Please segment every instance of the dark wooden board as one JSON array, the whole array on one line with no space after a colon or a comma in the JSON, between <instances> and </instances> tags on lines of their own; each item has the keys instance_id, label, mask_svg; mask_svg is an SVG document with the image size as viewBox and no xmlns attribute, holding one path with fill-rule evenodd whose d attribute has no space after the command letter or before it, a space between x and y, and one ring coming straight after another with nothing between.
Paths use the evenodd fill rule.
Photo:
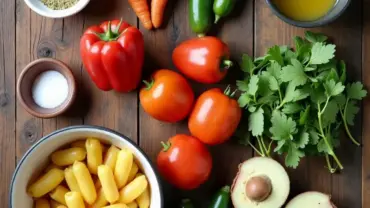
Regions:
<instances>
[{"instance_id":1,"label":"dark wooden board","mask_svg":"<svg viewBox=\"0 0 370 208\"><path fill-rule=\"evenodd\" d=\"M188 24L188 0L170 0L166 12L163 28L153 31L149 31L143 28L126 0L91 0L90 4L80 13L72 17L61 19L52 19L41 17L29 9L23 0L0 0L0 171L0 204L7 208L8 200L8 187L16 164L31 145L43 136L57 129L72 125L85 124L104 126L118 131L126 135L139 144L154 162L161 147L160 143L179 133L189 134L186 121L176 124L163 123L155 120L146 114L140 106L137 90L126 94L120 94L113 92L102 92L96 88L83 68L79 53L79 39L85 29L92 25L97 24L105 20L121 18L140 29L144 35L146 48L146 60L144 70L145 79L156 69L165 68L176 70L172 64L171 55L174 48L183 41L195 37ZM362 117L357 117L356 126L352 128L355 137L363 142L362 148L355 147L344 135L342 139L342 146L337 152L345 168L341 173L332 175L326 170L324 158L308 158L303 160L299 168L295 170L289 169L292 183L292 196L304 191L317 190L331 194L338 207L351 208L370 207L370 159L370 129L365 127L370 121L370 102L367 98L363 103ZM42 57L53 57L61 60L70 66L77 81L78 95L76 102L66 114L52 119L39 119L28 114L16 100L15 90L16 80L23 68L31 61ZM291 44L294 35L303 35L305 30L287 25L273 15L264 0L239 0L235 14L213 27L210 34L220 37L230 46L232 57L235 61L239 61L242 53L253 55L262 55L268 47L277 44ZM370 62L368 57L370 53L370 16L367 11L370 5L370 0L353 0L346 13L335 22L325 27L312 29L327 34L338 47L338 55L348 63L349 80L363 80L366 87L370 90ZM198 207L207 207L207 202L214 192L223 185L231 183L240 162L255 155L249 147L239 146L234 140L220 146L210 147L214 160L214 167L211 179L197 190L189 192L179 191L163 181L165 189L166 207L175 207L181 198L188 197L194 200ZM197 95L210 88L215 87L225 88L229 84L234 84L240 73L233 68L226 79L217 85L207 86L190 81Z\"/></svg>"}]
</instances>

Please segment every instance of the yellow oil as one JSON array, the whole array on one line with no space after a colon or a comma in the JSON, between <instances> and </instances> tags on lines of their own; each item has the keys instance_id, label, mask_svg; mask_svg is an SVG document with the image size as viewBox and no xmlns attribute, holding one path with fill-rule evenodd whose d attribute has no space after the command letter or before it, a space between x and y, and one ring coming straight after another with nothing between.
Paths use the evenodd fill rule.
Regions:
<instances>
[{"instance_id":1,"label":"yellow oil","mask_svg":"<svg viewBox=\"0 0 370 208\"><path fill-rule=\"evenodd\" d=\"M278 9L289 18L299 21L313 21L318 19L324 16L333 8L337 1L338 0L274 0L274 2Z\"/></svg>"}]
</instances>

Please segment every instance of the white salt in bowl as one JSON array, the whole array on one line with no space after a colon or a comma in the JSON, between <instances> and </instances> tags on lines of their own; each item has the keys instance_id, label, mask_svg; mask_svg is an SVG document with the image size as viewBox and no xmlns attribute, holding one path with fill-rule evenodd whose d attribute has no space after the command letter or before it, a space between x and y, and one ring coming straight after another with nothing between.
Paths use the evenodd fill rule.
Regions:
<instances>
[{"instance_id":1,"label":"white salt in bowl","mask_svg":"<svg viewBox=\"0 0 370 208\"><path fill-rule=\"evenodd\" d=\"M46 6L39 0L24 0L27 5L35 12L42 16L52 18L62 18L66 17L71 16L79 12L86 7L86 5L91 1L89 0L78 0L78 2L73 6L67 9L61 10L55 10L51 9Z\"/></svg>"},{"instance_id":2,"label":"white salt in bowl","mask_svg":"<svg viewBox=\"0 0 370 208\"><path fill-rule=\"evenodd\" d=\"M129 138L114 131L102 127L82 125L83 126L73 126L58 130L42 138L27 151L19 162L14 172L10 187L10 208L33 208L33 199L27 193L27 188L31 181L38 177L49 161L49 156L55 151L64 147L74 141L84 139L87 137L94 137L99 139L103 143L108 144L112 144L120 148L128 148L133 153L135 160L146 177L149 183L151 196L150 208L164 208L163 193L158 174L154 166L150 161L146 154L133 142Z\"/></svg>"}]
</instances>

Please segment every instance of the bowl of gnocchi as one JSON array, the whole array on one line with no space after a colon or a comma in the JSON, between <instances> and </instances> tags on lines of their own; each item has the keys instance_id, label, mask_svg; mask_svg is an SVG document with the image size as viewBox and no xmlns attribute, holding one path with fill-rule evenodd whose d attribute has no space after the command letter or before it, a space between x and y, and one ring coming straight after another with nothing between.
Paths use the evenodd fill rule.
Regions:
<instances>
[{"instance_id":1,"label":"bowl of gnocchi","mask_svg":"<svg viewBox=\"0 0 370 208\"><path fill-rule=\"evenodd\" d=\"M106 128L93 126L72 126L54 132L42 138L27 151L16 167L10 187L10 208L17 208L143 208L164 208L163 196L158 174L149 159L141 149L127 137Z\"/></svg>"}]
</instances>

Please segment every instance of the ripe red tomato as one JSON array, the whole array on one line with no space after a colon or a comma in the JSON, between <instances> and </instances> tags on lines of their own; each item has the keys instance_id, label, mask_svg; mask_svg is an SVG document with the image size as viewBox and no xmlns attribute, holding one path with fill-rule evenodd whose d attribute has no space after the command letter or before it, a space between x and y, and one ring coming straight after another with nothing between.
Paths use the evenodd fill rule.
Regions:
<instances>
[{"instance_id":1,"label":"ripe red tomato","mask_svg":"<svg viewBox=\"0 0 370 208\"><path fill-rule=\"evenodd\" d=\"M189 118L188 125L190 131L192 135L196 137L204 143L211 145L214 145L222 143L228 140L232 136L236 129L240 121L242 112L236 100L232 99L227 95L223 93L220 89L212 89L202 93L196 102L193 110Z\"/></svg>"},{"instance_id":2,"label":"ripe red tomato","mask_svg":"<svg viewBox=\"0 0 370 208\"><path fill-rule=\"evenodd\" d=\"M218 82L226 76L228 69L232 66L232 62L229 60L230 54L228 46L218 38L208 36L210 37L204 37L191 39L184 42L177 46L173 52L172 57L174 65L184 74L188 77L199 82L209 84Z\"/></svg>"},{"instance_id":3,"label":"ripe red tomato","mask_svg":"<svg viewBox=\"0 0 370 208\"><path fill-rule=\"evenodd\" d=\"M211 155L206 146L197 139L191 136L185 135L177 135L169 139L168 143L163 143L163 148L159 154L157 158L157 165L159 170L162 175L167 180L172 184L181 189L188 190L195 189L203 183L208 179L211 172L212 166L212 160Z\"/></svg>"},{"instance_id":4,"label":"ripe red tomato","mask_svg":"<svg viewBox=\"0 0 370 208\"><path fill-rule=\"evenodd\" d=\"M153 73L151 82L146 82L146 87L142 88L140 92L140 101L143 108L147 113L156 119L167 122L177 122L186 118L190 113L193 106L194 100L194 94L192 89L185 78L179 74L170 70L162 69Z\"/></svg>"}]
</instances>

